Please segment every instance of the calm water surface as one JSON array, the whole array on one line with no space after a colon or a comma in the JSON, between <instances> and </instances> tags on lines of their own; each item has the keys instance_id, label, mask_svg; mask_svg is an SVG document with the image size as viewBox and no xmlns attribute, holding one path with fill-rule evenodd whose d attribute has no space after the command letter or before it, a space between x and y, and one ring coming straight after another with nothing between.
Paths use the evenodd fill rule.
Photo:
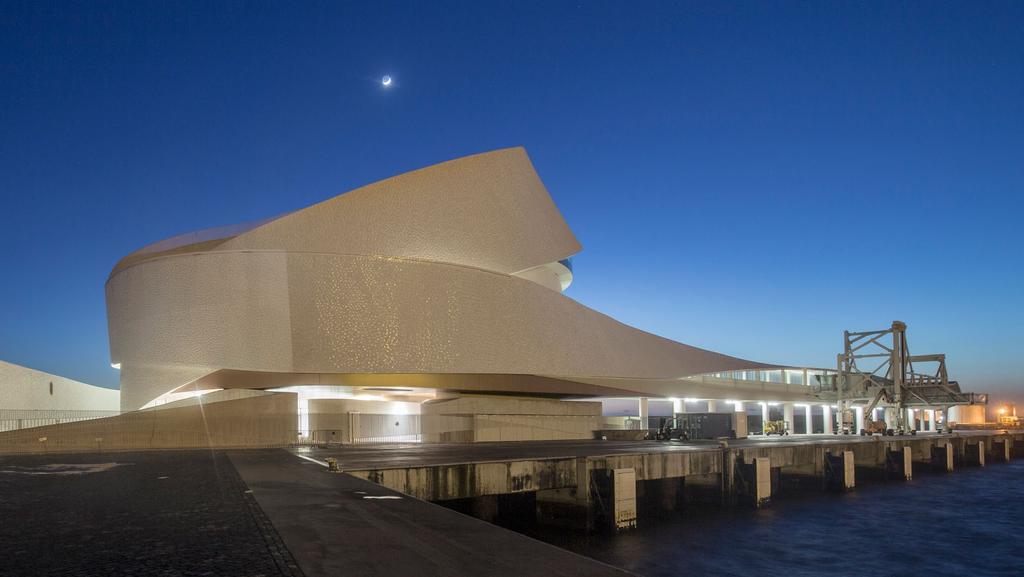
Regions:
<instances>
[{"instance_id":1,"label":"calm water surface","mask_svg":"<svg viewBox=\"0 0 1024 577\"><path fill-rule=\"evenodd\" d=\"M952 474L925 474L907 483L896 482L867 484L848 494L824 494L814 491L775 501L769 509L724 511L646 523L634 532L604 537L545 530L531 532L533 537L648 577L711 576L762 577L787 576L983 576L1024 576L1024 460L1015 462L960 470Z\"/></svg>"}]
</instances>

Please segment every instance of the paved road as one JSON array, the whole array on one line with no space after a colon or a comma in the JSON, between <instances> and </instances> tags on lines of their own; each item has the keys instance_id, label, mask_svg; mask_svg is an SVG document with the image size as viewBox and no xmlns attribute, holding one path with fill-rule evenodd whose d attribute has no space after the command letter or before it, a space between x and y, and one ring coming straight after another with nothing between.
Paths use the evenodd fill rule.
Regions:
<instances>
[{"instance_id":1,"label":"paved road","mask_svg":"<svg viewBox=\"0 0 1024 577\"><path fill-rule=\"evenodd\" d=\"M341 445L329 447L292 449L297 454L321 460L327 457L337 457L341 468L349 470L382 469L459 464L463 463L568 457L598 456L622 454L691 451L716 451L721 448L718 441L703 441L685 442L580 440L574 441L498 442L494 443L462 444ZM781 444L824 444L877 442L884 438L854 435L790 435L765 437L756 436L741 440L728 440L729 447L750 447L777 446ZM917 436L885 437L884 440L914 439L941 436L933 433L925 433ZM971 431L958 433L961 437L988 433Z\"/></svg>"},{"instance_id":2,"label":"paved road","mask_svg":"<svg viewBox=\"0 0 1024 577\"><path fill-rule=\"evenodd\" d=\"M231 460L307 577L330 576L449 576L454 577L557 576L620 577L629 573L436 505L413 499L375 484L348 475L328 472L325 468L281 449L230 451Z\"/></svg>"}]
</instances>

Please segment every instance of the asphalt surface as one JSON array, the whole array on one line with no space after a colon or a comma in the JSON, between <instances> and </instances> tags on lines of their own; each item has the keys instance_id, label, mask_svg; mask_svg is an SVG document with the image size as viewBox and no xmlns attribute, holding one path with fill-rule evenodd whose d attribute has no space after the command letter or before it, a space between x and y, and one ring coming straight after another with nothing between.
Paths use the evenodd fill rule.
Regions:
<instances>
[{"instance_id":1,"label":"asphalt surface","mask_svg":"<svg viewBox=\"0 0 1024 577\"><path fill-rule=\"evenodd\" d=\"M259 512L234 468L222 452L200 451L168 451L160 452L57 455L8 456L0 458L0 576L190 576L209 575L252 576L301 575L288 564L294 562L285 548L275 545L273 529L259 520Z\"/></svg>"},{"instance_id":2,"label":"asphalt surface","mask_svg":"<svg viewBox=\"0 0 1024 577\"><path fill-rule=\"evenodd\" d=\"M297 454L322 460L328 457L337 458L340 468L350 470L383 469L531 459L583 457L644 453L718 451L721 447L719 441L618 441L581 440L567 441L501 442L468 444L341 445L326 447L292 449ZM727 441L729 446L734 448L773 446L788 444L829 444L875 442L882 440L914 439L940 436L933 433L923 433L916 436L872 437L856 435L818 435L754 436L747 439ZM980 432L961 432L959 436L971 436Z\"/></svg>"},{"instance_id":3,"label":"asphalt surface","mask_svg":"<svg viewBox=\"0 0 1024 577\"><path fill-rule=\"evenodd\" d=\"M228 454L260 506L308 577L397 575L469 577L540 576L550 577L586 575L590 577L623 576L629 573L436 505L414 499L383 487L342 473L331 473L325 468L281 449L233 451Z\"/></svg>"}]
</instances>

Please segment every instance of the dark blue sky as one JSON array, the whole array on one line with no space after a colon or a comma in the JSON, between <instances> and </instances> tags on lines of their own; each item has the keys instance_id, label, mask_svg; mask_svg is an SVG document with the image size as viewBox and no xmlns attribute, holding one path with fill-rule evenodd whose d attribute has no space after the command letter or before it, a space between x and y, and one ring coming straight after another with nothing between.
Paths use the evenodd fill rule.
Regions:
<instances>
[{"instance_id":1,"label":"dark blue sky","mask_svg":"<svg viewBox=\"0 0 1024 577\"><path fill-rule=\"evenodd\" d=\"M569 296L630 324L691 344L768 362L833 366L843 330L883 329L895 318L908 322L912 353L946 352L952 375L975 390L1002 392L1022 386L1024 171L1024 2L726 3L463 2L361 3L7 3L0 5L0 358L112 387L118 376L109 366L103 283L118 258L150 242L190 230L257 219L302 207L372 181L454 157L523 144L583 246ZM383 73L395 78L389 91L378 85Z\"/></svg>"}]
</instances>

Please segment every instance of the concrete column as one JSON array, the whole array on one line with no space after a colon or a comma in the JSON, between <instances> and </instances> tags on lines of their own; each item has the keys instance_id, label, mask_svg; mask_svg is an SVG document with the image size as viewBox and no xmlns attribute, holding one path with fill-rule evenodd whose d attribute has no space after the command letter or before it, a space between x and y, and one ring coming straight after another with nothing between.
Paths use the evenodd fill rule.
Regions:
<instances>
[{"instance_id":1,"label":"concrete column","mask_svg":"<svg viewBox=\"0 0 1024 577\"><path fill-rule=\"evenodd\" d=\"M886 424L886 429L894 429L896 424L897 418L897 413L898 409L893 407L885 407L883 410L883 420Z\"/></svg>"},{"instance_id":2,"label":"concrete column","mask_svg":"<svg viewBox=\"0 0 1024 577\"><path fill-rule=\"evenodd\" d=\"M854 453L851 451L843 451L839 453L826 452L824 456L827 462L826 474L829 475L826 479L827 486L832 487L841 491L847 491L852 490L855 486L855 466Z\"/></svg>"},{"instance_id":3,"label":"concrete column","mask_svg":"<svg viewBox=\"0 0 1024 577\"><path fill-rule=\"evenodd\" d=\"M649 413L648 406L648 398L639 398L639 413L640 425L641 429L648 429L648 417Z\"/></svg>"},{"instance_id":4,"label":"concrete column","mask_svg":"<svg viewBox=\"0 0 1024 577\"><path fill-rule=\"evenodd\" d=\"M631 468L613 469L614 480L613 485L614 496L613 500L614 506L614 530L619 531L637 527L636 481L635 469Z\"/></svg>"},{"instance_id":5,"label":"concrete column","mask_svg":"<svg viewBox=\"0 0 1024 577\"><path fill-rule=\"evenodd\" d=\"M854 407L855 421L855 430L852 434L859 434L865 427L865 422L864 407L856 406L858 407Z\"/></svg>"},{"instance_id":6,"label":"concrete column","mask_svg":"<svg viewBox=\"0 0 1024 577\"><path fill-rule=\"evenodd\" d=\"M769 419L769 410L768 406L766 402L760 402L762 417L762 434L766 433L766 424Z\"/></svg>"},{"instance_id":7,"label":"concrete column","mask_svg":"<svg viewBox=\"0 0 1024 577\"><path fill-rule=\"evenodd\" d=\"M811 405L807 404L805 408L806 412L805 418L806 420L806 433L811 434L813 430L812 427L812 412Z\"/></svg>"},{"instance_id":8,"label":"concrete column","mask_svg":"<svg viewBox=\"0 0 1024 577\"><path fill-rule=\"evenodd\" d=\"M709 413L713 413L717 412L717 402L714 400L708 400L707 403L707 410Z\"/></svg>"},{"instance_id":9,"label":"concrete column","mask_svg":"<svg viewBox=\"0 0 1024 577\"><path fill-rule=\"evenodd\" d=\"M953 472L954 468L954 449L952 444L948 442L945 445L932 448L932 468L937 471Z\"/></svg>"},{"instance_id":10,"label":"concrete column","mask_svg":"<svg viewBox=\"0 0 1024 577\"><path fill-rule=\"evenodd\" d=\"M743 478L743 482L734 484L731 487L737 497L757 508L768 506L771 500L771 465L769 457L757 457L745 464L742 456L726 459L734 463L732 474ZM729 475L728 469L722 474Z\"/></svg>"},{"instance_id":11,"label":"concrete column","mask_svg":"<svg viewBox=\"0 0 1024 577\"><path fill-rule=\"evenodd\" d=\"M794 432L794 405L791 403L785 403L783 406L783 417L786 422L787 431L791 434Z\"/></svg>"},{"instance_id":12,"label":"concrete column","mask_svg":"<svg viewBox=\"0 0 1024 577\"><path fill-rule=\"evenodd\" d=\"M964 444L965 460L968 464L984 467L985 465L985 442L980 440L976 445L968 444Z\"/></svg>"},{"instance_id":13,"label":"concrete column","mask_svg":"<svg viewBox=\"0 0 1024 577\"><path fill-rule=\"evenodd\" d=\"M906 446L901 448L891 450L887 449L887 465L886 463L887 472L905 480L912 480L912 468L913 456L911 447Z\"/></svg>"},{"instance_id":14,"label":"concrete column","mask_svg":"<svg viewBox=\"0 0 1024 577\"><path fill-rule=\"evenodd\" d=\"M907 420L908 422L908 427L910 431L919 430L924 430L924 425L923 420L920 429L917 428L915 424L915 413L914 409L906 409Z\"/></svg>"},{"instance_id":15,"label":"concrete column","mask_svg":"<svg viewBox=\"0 0 1024 577\"><path fill-rule=\"evenodd\" d=\"M686 413L686 408L685 403L683 399L678 399L673 399L673 414Z\"/></svg>"},{"instance_id":16,"label":"concrete column","mask_svg":"<svg viewBox=\"0 0 1024 577\"><path fill-rule=\"evenodd\" d=\"M769 504L771 499L771 470L769 457L758 457L754 459L755 475L755 493L754 497L755 507L759 508Z\"/></svg>"},{"instance_id":17,"label":"concrete column","mask_svg":"<svg viewBox=\"0 0 1024 577\"><path fill-rule=\"evenodd\" d=\"M829 405L822 405L823 414L823 418L824 434L829 435L833 434L833 426L831 408Z\"/></svg>"},{"instance_id":18,"label":"concrete column","mask_svg":"<svg viewBox=\"0 0 1024 577\"><path fill-rule=\"evenodd\" d=\"M935 409L931 409L927 411L928 418L926 430L929 431L936 431L935 422Z\"/></svg>"},{"instance_id":19,"label":"concrete column","mask_svg":"<svg viewBox=\"0 0 1024 577\"><path fill-rule=\"evenodd\" d=\"M1007 438L992 441L992 452L994 460L998 462L1009 462L1011 459L1011 441Z\"/></svg>"},{"instance_id":20,"label":"concrete column","mask_svg":"<svg viewBox=\"0 0 1024 577\"><path fill-rule=\"evenodd\" d=\"M734 404L734 430L736 433L737 438L747 438L748 434L747 425L747 419L745 405L741 401Z\"/></svg>"},{"instance_id":21,"label":"concrete column","mask_svg":"<svg viewBox=\"0 0 1024 577\"><path fill-rule=\"evenodd\" d=\"M637 519L636 479L635 469L629 468L595 470L592 473L593 490L598 495L592 495L589 506L594 512L593 516L599 517L604 526L614 531L620 531L636 527Z\"/></svg>"}]
</instances>

